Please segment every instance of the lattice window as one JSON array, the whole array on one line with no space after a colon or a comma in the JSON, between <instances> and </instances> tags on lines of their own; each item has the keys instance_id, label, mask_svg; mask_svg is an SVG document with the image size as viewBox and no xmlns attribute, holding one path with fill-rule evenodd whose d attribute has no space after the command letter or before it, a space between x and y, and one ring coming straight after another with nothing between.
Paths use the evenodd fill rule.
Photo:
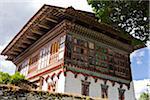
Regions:
<instances>
[{"instance_id":1,"label":"lattice window","mask_svg":"<svg viewBox=\"0 0 150 100\"><path fill-rule=\"evenodd\" d=\"M88 96L89 94L89 88L90 82L84 81L82 81L82 92L81 90L82 95Z\"/></svg>"},{"instance_id":2,"label":"lattice window","mask_svg":"<svg viewBox=\"0 0 150 100\"><path fill-rule=\"evenodd\" d=\"M59 48L59 44L60 43L56 42L52 44L51 47L51 52L50 50L51 55L57 53Z\"/></svg>"},{"instance_id":3,"label":"lattice window","mask_svg":"<svg viewBox=\"0 0 150 100\"><path fill-rule=\"evenodd\" d=\"M101 94L102 92L101 97L104 98L108 98L108 86L104 84L101 84Z\"/></svg>"},{"instance_id":4,"label":"lattice window","mask_svg":"<svg viewBox=\"0 0 150 100\"><path fill-rule=\"evenodd\" d=\"M103 53L107 53L109 51L105 48L101 48L101 52Z\"/></svg>"},{"instance_id":5,"label":"lattice window","mask_svg":"<svg viewBox=\"0 0 150 100\"><path fill-rule=\"evenodd\" d=\"M28 72L29 64L29 60L25 60L20 67L22 67L20 69L20 73L24 75L25 76L27 76Z\"/></svg>"},{"instance_id":6,"label":"lattice window","mask_svg":"<svg viewBox=\"0 0 150 100\"><path fill-rule=\"evenodd\" d=\"M125 100L124 93L125 93L125 89L118 88L119 94L119 100Z\"/></svg>"},{"instance_id":7,"label":"lattice window","mask_svg":"<svg viewBox=\"0 0 150 100\"><path fill-rule=\"evenodd\" d=\"M87 44L89 44L89 48L92 49L94 49L94 43L90 42Z\"/></svg>"},{"instance_id":8,"label":"lattice window","mask_svg":"<svg viewBox=\"0 0 150 100\"><path fill-rule=\"evenodd\" d=\"M38 68L39 69L46 67L47 67L49 63L48 64L49 58L49 46L45 46L47 47L42 48L40 52L40 58Z\"/></svg>"},{"instance_id":9,"label":"lattice window","mask_svg":"<svg viewBox=\"0 0 150 100\"><path fill-rule=\"evenodd\" d=\"M102 60L106 61L108 57L106 55L102 55L101 57L101 61Z\"/></svg>"},{"instance_id":10,"label":"lattice window","mask_svg":"<svg viewBox=\"0 0 150 100\"><path fill-rule=\"evenodd\" d=\"M30 58L29 65L31 65L38 61L39 57L39 54L36 55Z\"/></svg>"}]
</instances>

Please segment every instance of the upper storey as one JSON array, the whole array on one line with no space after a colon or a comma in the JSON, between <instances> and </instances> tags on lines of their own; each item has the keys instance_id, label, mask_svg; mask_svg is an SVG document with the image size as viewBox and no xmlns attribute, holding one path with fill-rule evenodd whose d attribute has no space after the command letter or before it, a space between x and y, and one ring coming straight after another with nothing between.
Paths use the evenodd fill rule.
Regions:
<instances>
[{"instance_id":1,"label":"upper storey","mask_svg":"<svg viewBox=\"0 0 150 100\"><path fill-rule=\"evenodd\" d=\"M123 49L128 51L129 53L136 49L140 48L144 46L144 44L140 45L138 44L134 44L135 42L133 41L139 41L129 36L131 35L121 33L117 30L108 25L101 23L100 24L96 18L95 18L93 13L85 12L86 11L75 10L75 9L71 7L65 8L57 7L48 5L44 5L27 23L21 30L13 39L2 52L1 54L3 55L7 55L9 57L6 59L11 60L16 63L16 59L18 59L23 53L27 52L29 48L30 48L34 45L39 42L40 39L44 37L44 36L49 33L50 35L52 31L59 27L60 23L63 23L64 20L68 20L72 23L76 23L78 25L72 26L80 28L81 31L82 29L82 27L76 26L79 25L80 25L87 28L87 29L104 34L111 38L112 38L126 45L125 47L122 47ZM98 37L96 35L91 33L90 35L94 37ZM63 26L65 31L66 30L67 30L66 26Z\"/></svg>"}]
</instances>

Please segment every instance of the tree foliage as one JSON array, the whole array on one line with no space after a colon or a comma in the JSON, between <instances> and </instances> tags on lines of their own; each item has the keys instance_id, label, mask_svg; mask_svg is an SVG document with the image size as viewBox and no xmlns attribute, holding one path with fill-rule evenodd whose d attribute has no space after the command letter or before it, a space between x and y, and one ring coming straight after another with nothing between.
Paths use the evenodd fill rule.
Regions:
<instances>
[{"instance_id":1,"label":"tree foliage","mask_svg":"<svg viewBox=\"0 0 150 100\"><path fill-rule=\"evenodd\" d=\"M2 84L6 84L10 82L11 78L11 76L7 73L0 72L0 83Z\"/></svg>"},{"instance_id":2,"label":"tree foliage","mask_svg":"<svg viewBox=\"0 0 150 100\"><path fill-rule=\"evenodd\" d=\"M24 76L18 72L14 73L16 74L10 75L8 73L0 72L0 84L6 84L10 83L11 84L15 84L22 81L23 80L25 80L25 76Z\"/></svg>"},{"instance_id":3,"label":"tree foliage","mask_svg":"<svg viewBox=\"0 0 150 100\"><path fill-rule=\"evenodd\" d=\"M25 76L24 76L18 72L15 73L15 74L11 76L11 78L10 83L13 84L20 82L23 80L25 80Z\"/></svg>"},{"instance_id":4,"label":"tree foliage","mask_svg":"<svg viewBox=\"0 0 150 100\"><path fill-rule=\"evenodd\" d=\"M149 97L148 93L145 93L145 92L141 94L139 100L149 100L150 97Z\"/></svg>"},{"instance_id":5,"label":"tree foliage","mask_svg":"<svg viewBox=\"0 0 150 100\"><path fill-rule=\"evenodd\" d=\"M124 32L126 32L137 38L143 40L141 41L145 42L149 40L149 5L149 0L87 0L89 5L91 5L93 9L93 10L96 14L96 15L100 20L100 21L105 23L110 24L114 27Z\"/></svg>"}]
</instances>

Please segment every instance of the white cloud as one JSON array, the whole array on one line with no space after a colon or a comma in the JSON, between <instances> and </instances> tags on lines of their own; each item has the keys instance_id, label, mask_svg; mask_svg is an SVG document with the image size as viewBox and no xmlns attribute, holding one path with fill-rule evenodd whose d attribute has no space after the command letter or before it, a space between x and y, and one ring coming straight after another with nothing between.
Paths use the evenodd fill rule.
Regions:
<instances>
[{"instance_id":1,"label":"white cloud","mask_svg":"<svg viewBox=\"0 0 150 100\"><path fill-rule=\"evenodd\" d=\"M131 63L134 59L135 60L137 64L142 64L142 62L145 52L143 49L140 49L135 51L130 55Z\"/></svg>"},{"instance_id":2,"label":"white cloud","mask_svg":"<svg viewBox=\"0 0 150 100\"><path fill-rule=\"evenodd\" d=\"M133 81L134 85L135 95L137 99L139 98L141 93L146 92L147 92L148 88L147 85L150 84L150 79L146 79L142 80L135 80ZM150 89L150 88L149 87L149 89Z\"/></svg>"},{"instance_id":3,"label":"white cloud","mask_svg":"<svg viewBox=\"0 0 150 100\"><path fill-rule=\"evenodd\" d=\"M92 8L88 5L87 0L30 0L27 2L31 2L31 6L32 4L33 8L38 9L44 4L55 5L55 6L66 7L72 6L76 9L78 9L92 12Z\"/></svg>"}]
</instances>

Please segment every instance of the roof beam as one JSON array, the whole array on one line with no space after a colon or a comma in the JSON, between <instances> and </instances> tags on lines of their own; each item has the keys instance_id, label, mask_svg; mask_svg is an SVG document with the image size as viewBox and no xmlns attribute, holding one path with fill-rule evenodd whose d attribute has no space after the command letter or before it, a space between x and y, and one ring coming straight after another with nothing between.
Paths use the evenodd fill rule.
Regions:
<instances>
[{"instance_id":1,"label":"roof beam","mask_svg":"<svg viewBox=\"0 0 150 100\"><path fill-rule=\"evenodd\" d=\"M12 60L14 58L11 56L9 56L5 59L8 60Z\"/></svg>"},{"instance_id":2,"label":"roof beam","mask_svg":"<svg viewBox=\"0 0 150 100\"><path fill-rule=\"evenodd\" d=\"M50 28L47 26L42 24L38 24L39 27L44 28L48 30Z\"/></svg>"},{"instance_id":3,"label":"roof beam","mask_svg":"<svg viewBox=\"0 0 150 100\"><path fill-rule=\"evenodd\" d=\"M50 21L54 23L58 23L58 21L49 17L46 17L46 20Z\"/></svg>"},{"instance_id":4,"label":"roof beam","mask_svg":"<svg viewBox=\"0 0 150 100\"><path fill-rule=\"evenodd\" d=\"M38 39L36 37L27 35L26 37L29 39L34 40Z\"/></svg>"},{"instance_id":5,"label":"roof beam","mask_svg":"<svg viewBox=\"0 0 150 100\"><path fill-rule=\"evenodd\" d=\"M20 44L16 47L22 48L23 48L23 49L27 47L26 45Z\"/></svg>"},{"instance_id":6,"label":"roof beam","mask_svg":"<svg viewBox=\"0 0 150 100\"><path fill-rule=\"evenodd\" d=\"M44 33L37 31L32 29L31 32L36 34L39 35L43 35Z\"/></svg>"},{"instance_id":7,"label":"roof beam","mask_svg":"<svg viewBox=\"0 0 150 100\"><path fill-rule=\"evenodd\" d=\"M21 40L23 43L28 44L32 44L32 42L28 40Z\"/></svg>"},{"instance_id":8,"label":"roof beam","mask_svg":"<svg viewBox=\"0 0 150 100\"><path fill-rule=\"evenodd\" d=\"M18 55L18 52L9 51L9 54L12 55Z\"/></svg>"},{"instance_id":9,"label":"roof beam","mask_svg":"<svg viewBox=\"0 0 150 100\"><path fill-rule=\"evenodd\" d=\"M18 52L22 52L22 50L18 48L17 50L17 48L13 48L12 50Z\"/></svg>"}]
</instances>

